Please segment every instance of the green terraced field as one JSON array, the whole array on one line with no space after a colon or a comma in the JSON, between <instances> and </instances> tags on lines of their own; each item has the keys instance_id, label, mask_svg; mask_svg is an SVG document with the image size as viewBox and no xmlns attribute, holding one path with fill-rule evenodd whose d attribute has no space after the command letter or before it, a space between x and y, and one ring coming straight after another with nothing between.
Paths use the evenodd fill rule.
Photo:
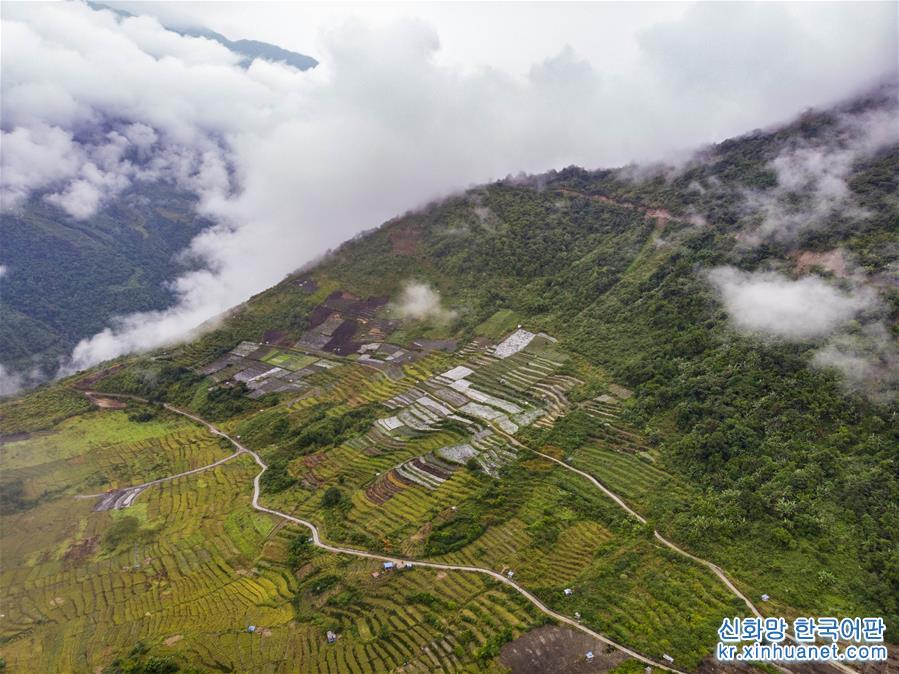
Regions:
<instances>
[{"instance_id":1,"label":"green terraced field","mask_svg":"<svg viewBox=\"0 0 899 674\"><path fill-rule=\"evenodd\" d=\"M281 367L290 370L299 370L317 361L318 357L282 350L274 349L262 359L272 365Z\"/></svg>"},{"instance_id":2,"label":"green terraced field","mask_svg":"<svg viewBox=\"0 0 899 674\"><path fill-rule=\"evenodd\" d=\"M499 645L550 618L513 590L479 574L424 569L384 572L379 563L302 547L309 532L250 508L252 481L258 469L246 454L211 470L151 486L123 510L92 511L94 500L73 497L127 486L203 466L231 454L234 448L197 424L158 409L147 422L131 421L131 414L147 407L130 402L127 410L90 410L3 447L4 477L22 484L27 505L4 515L3 655L11 668L80 671L108 663L140 640L152 653L206 669L285 672L474 671L494 667ZM371 551L489 569L512 577L550 607L656 660L669 653L682 667L693 668L710 652L721 617L746 611L710 572L654 542L650 534L584 478L533 454L461 402L469 400L532 429L521 438L568 437L572 427L587 429L571 452L571 465L589 471L638 508L653 509L653 495L662 489L687 499L691 489L636 454L643 451L643 439L620 419L620 405L613 401L578 403L580 416L569 424L570 392L585 384L570 373L569 356L549 339L538 337L525 349L501 359L482 343L472 343L454 354L431 353L390 372L344 359L309 375L302 393L286 393L268 407L248 408L221 423L284 472L282 482L261 494L265 505L314 523L325 541ZM273 348L263 360L288 369L303 367L318 359ZM442 448L463 447L490 460L451 463L434 457ZM292 441L310 423L330 429L307 450ZM344 419L367 409L376 417L347 434L340 430ZM189 405L207 405L212 388L207 380L188 396ZM467 368L462 387L446 374L459 366ZM15 534L27 526L37 533L26 540ZM340 635L333 645L325 639L328 629Z\"/></svg>"},{"instance_id":3,"label":"green terraced field","mask_svg":"<svg viewBox=\"0 0 899 674\"><path fill-rule=\"evenodd\" d=\"M142 495L137 506L122 511L92 512L93 501L65 497L50 498L26 513L3 517L3 654L9 671L85 671L129 650L138 639L154 645L154 650L210 668L227 667L246 672L305 671L390 671L409 662L412 671L456 670L476 660L477 647L507 628L519 633L536 622L535 610L526 602L476 575L416 570L374 580L371 575L380 564L320 554L298 574L291 572L284 560L289 541L306 532L282 528L278 521L249 509L250 484L257 467L246 457L213 470L158 485ZM84 447L95 468L110 455L167 454L174 469L205 431L172 418L151 427L134 427L121 412L99 412L86 419L72 419L52 435L11 445L21 457L39 441L77 444L86 423L103 426L106 445ZM306 620L298 623L294 601L300 585L317 575L340 573L342 586L353 587L359 597L348 607L335 600L333 592L313 594L301 606ZM103 545L110 531L125 518L138 519L139 530L112 549ZM449 634L445 628L450 618L472 624L468 632ZM47 480L57 472L53 460L44 465L32 461L34 471L49 470L40 479ZM436 610L403 598L424 594L438 606ZM336 645L326 644L325 626L341 634ZM258 625L257 633L247 633L247 625ZM20 536L25 527L34 535Z\"/></svg>"}]
</instances>

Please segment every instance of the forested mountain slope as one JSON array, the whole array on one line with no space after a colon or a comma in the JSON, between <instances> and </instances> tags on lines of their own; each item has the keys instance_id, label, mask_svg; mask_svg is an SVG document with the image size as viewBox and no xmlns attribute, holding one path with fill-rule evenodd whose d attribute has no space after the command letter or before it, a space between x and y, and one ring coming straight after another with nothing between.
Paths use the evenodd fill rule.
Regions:
<instances>
[{"instance_id":1,"label":"forested mountain slope","mask_svg":"<svg viewBox=\"0 0 899 674\"><path fill-rule=\"evenodd\" d=\"M164 285L187 267L176 257L209 222L193 213L196 198L165 183L142 184L112 201L87 220L77 220L37 196L19 208L0 214L0 262L6 268L0 284L0 310L4 318L0 330L0 363L14 371L27 373L35 368L41 371L38 378L53 376L60 363L79 341L102 330L114 316L165 308L175 300L172 292Z\"/></svg>"},{"instance_id":2,"label":"forested mountain slope","mask_svg":"<svg viewBox=\"0 0 899 674\"><path fill-rule=\"evenodd\" d=\"M756 132L710 147L681 169L590 171L577 168L485 186L400 218L343 246L311 274L358 295L396 297L409 279L431 283L455 315L447 325L422 328L424 337L467 336L497 311L511 311L518 321L546 331L635 392L627 413L659 449L664 464L701 488L702 496L691 504L658 504L658 519L679 539L724 561L743 555L801 565L805 555L830 556L841 578L807 578L802 594L852 591L896 615L899 592L899 483L897 477L899 434L896 414L899 227L896 192L899 181L899 147L895 143L895 93L888 89L827 112L811 112L784 128ZM855 358L847 372L816 364L816 355L828 347L828 335L798 339L737 331L708 273L726 265L750 272L776 269L788 280L813 274L850 290L857 285L877 289L877 316L856 318L849 328ZM249 302L230 324L199 341L203 347L229 348L239 339L260 339L263 330L282 330L292 339L304 327L304 293L292 278ZM769 219L778 217L789 230L760 235ZM827 191L830 179L843 181L847 192L832 200ZM887 126L886 141L867 151L878 124ZM783 175L791 161L798 178ZM869 373L868 379L852 379L859 369ZM868 329L878 337L863 341Z\"/></svg>"}]
</instances>

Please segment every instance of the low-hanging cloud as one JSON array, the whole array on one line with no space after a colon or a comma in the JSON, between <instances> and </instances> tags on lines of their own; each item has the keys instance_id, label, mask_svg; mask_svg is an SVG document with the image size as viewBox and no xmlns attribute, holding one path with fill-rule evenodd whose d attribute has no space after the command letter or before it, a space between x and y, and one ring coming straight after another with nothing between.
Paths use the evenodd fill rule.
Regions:
<instances>
[{"instance_id":1,"label":"low-hanging cloud","mask_svg":"<svg viewBox=\"0 0 899 674\"><path fill-rule=\"evenodd\" d=\"M730 266L711 269L707 277L719 293L725 309L734 325L741 330L761 335L800 341L828 336L863 312L875 308L878 302L876 292L865 287L845 291L835 287L819 276L809 275L795 280L776 272L746 272Z\"/></svg>"},{"instance_id":2,"label":"low-hanging cloud","mask_svg":"<svg viewBox=\"0 0 899 674\"><path fill-rule=\"evenodd\" d=\"M762 339L773 338L813 344L810 363L813 367L836 372L845 388L879 403L890 403L899 395L899 343L889 329L883 316L884 306L870 280L857 270L844 279L845 289L838 288L822 277L812 274L793 279L778 272L745 272L730 266L712 268L706 276L716 290L734 328Z\"/></svg>"},{"instance_id":3,"label":"low-hanging cloud","mask_svg":"<svg viewBox=\"0 0 899 674\"><path fill-rule=\"evenodd\" d=\"M438 323L448 323L456 317L456 312L443 306L439 292L428 284L414 281L410 281L405 284L401 293L397 300L391 304L392 313L401 318L409 318L419 320L428 320Z\"/></svg>"},{"instance_id":4,"label":"low-hanging cloud","mask_svg":"<svg viewBox=\"0 0 899 674\"><path fill-rule=\"evenodd\" d=\"M656 25L636 37L633 72L610 73L567 49L538 61L524 78L486 67L461 70L439 64L440 37L432 27L413 20L376 30L354 20L325 34L319 68L305 72L257 59L245 69L235 54L209 39L177 35L146 15L128 18L74 3L4 5L2 25L2 207L12 210L37 193L72 218L85 220L128 187L143 181L169 180L199 196L198 211L216 224L195 238L186 254L201 264L170 283L179 301L171 309L123 317L75 349L70 367L81 368L129 351L152 348L183 338L196 326L280 280L284 275L362 230L454 189L521 171L537 172L574 163L594 167L654 157L787 118L809 104L826 104L878 79L895 77L896 30L889 7L769 9L762 5L733 5L741 20L721 8L700 4L688 10L677 22ZM729 35L738 24L753 44L753 60L724 70L713 66L734 53ZM774 35L778 44L791 45L789 67L781 67L782 50L758 47Z\"/></svg>"},{"instance_id":5,"label":"low-hanging cloud","mask_svg":"<svg viewBox=\"0 0 899 674\"><path fill-rule=\"evenodd\" d=\"M837 334L814 352L812 359L813 367L836 371L847 389L860 393L877 402L886 403L894 401L899 393L899 342L882 321L874 321L851 333Z\"/></svg>"},{"instance_id":6,"label":"low-hanging cloud","mask_svg":"<svg viewBox=\"0 0 899 674\"><path fill-rule=\"evenodd\" d=\"M894 103L891 107L853 114L844 113L838 117L834 128L814 141L794 142L787 147L768 165L777 177L777 186L767 191L746 191L745 196L749 212L762 214L761 222L741 235L742 246L754 247L766 241L794 243L803 232L819 228L835 217L847 220L865 218L868 214L856 202L847 182L856 163L874 155L879 149L899 144L899 109Z\"/></svg>"}]
</instances>

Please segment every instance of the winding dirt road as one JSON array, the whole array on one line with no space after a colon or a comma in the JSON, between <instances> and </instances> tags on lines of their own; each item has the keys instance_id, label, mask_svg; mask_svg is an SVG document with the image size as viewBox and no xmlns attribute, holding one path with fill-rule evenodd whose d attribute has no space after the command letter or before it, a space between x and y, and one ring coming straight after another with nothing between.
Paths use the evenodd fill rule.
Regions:
<instances>
[{"instance_id":1,"label":"winding dirt road","mask_svg":"<svg viewBox=\"0 0 899 674\"><path fill-rule=\"evenodd\" d=\"M554 457L533 449L519 442L512 436L494 426L494 430L500 434L517 447L531 452L557 464L568 470L585 478L589 481L630 515L643 524L647 524L647 519L627 505L625 501L588 473L573 467L565 462ZM748 609L758 618L765 618L752 602L740 591L719 566L709 561L693 555L662 536L658 530L654 529L653 534L658 541L670 549L691 560L706 567L714 573L728 589L733 594L744 602ZM841 662L829 661L826 664L837 669L845 674L857 674L857 671ZM786 638L795 643L795 638L787 633ZM791 671L784 667L778 666L781 671Z\"/></svg>"},{"instance_id":2,"label":"winding dirt road","mask_svg":"<svg viewBox=\"0 0 899 674\"><path fill-rule=\"evenodd\" d=\"M274 509L268 508L259 503L261 478L268 466L256 452L243 445L236 439L202 418L166 403L164 407L169 411L191 419L203 425L212 433L229 441L236 450L233 454L211 464L175 475L134 486L128 489L144 488L167 481L211 469L244 454L251 456L260 468L253 481L252 507L257 510L303 526L309 529L315 546L332 553L343 554L370 559L441 570L475 573L486 575L514 589L545 614L623 652L631 657L654 667L677 674L687 674L667 664L654 660L623 645L565 615L555 612L529 591L500 573L487 568L449 564L389 556L362 550L331 545L322 541L318 529L313 523ZM136 396L104 394L108 397L126 398L142 402L148 402ZM80 498L100 497L102 495L84 495Z\"/></svg>"},{"instance_id":3,"label":"winding dirt road","mask_svg":"<svg viewBox=\"0 0 899 674\"><path fill-rule=\"evenodd\" d=\"M498 572L482 567L449 564L389 556L363 550L332 545L322 541L318 529L313 523L274 509L268 508L259 503L261 491L260 480L268 466L256 452L242 445L239 441L198 416L164 402L165 409L201 424L211 433L227 440L236 449L233 454L208 465L134 486L126 489L143 489L164 482L212 469L244 454L251 456L260 468L253 481L252 507L256 510L309 528L315 546L332 553L442 570L475 573L486 575L514 589L545 614L623 652L631 657L654 667L678 674L687 674L669 665L652 659L637 652L582 624L573 618L555 612L525 588ZM584 477L629 514L643 524L647 522L645 518L628 506L620 497L602 484L590 474L575 468L556 458L528 447L496 427L494 430L518 447L534 453ZM663 537L658 531L654 530L654 537L668 548L710 569L734 595L740 598L755 616L764 617L747 597L733 584L720 567L707 560L694 556ZM827 662L845 674L858 674L852 668L837 662ZM142 398L130 395L103 393L107 397L125 398L142 402L149 402ZM105 494L79 496L78 498L97 498ZM790 671L783 667L777 667L783 671ZM95 393L87 390L86 394Z\"/></svg>"}]
</instances>

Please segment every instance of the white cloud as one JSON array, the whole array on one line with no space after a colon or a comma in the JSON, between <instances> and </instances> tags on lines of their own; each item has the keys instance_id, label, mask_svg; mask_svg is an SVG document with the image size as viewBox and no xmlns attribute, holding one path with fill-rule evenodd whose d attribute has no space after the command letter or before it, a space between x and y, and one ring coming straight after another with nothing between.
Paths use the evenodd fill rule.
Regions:
<instances>
[{"instance_id":1,"label":"white cloud","mask_svg":"<svg viewBox=\"0 0 899 674\"><path fill-rule=\"evenodd\" d=\"M456 317L456 312L445 308L442 304L439 292L434 290L430 285L413 281L406 283L400 296L391 306L392 312L399 317L423 320L431 320L437 323L447 323Z\"/></svg>"},{"instance_id":2,"label":"white cloud","mask_svg":"<svg viewBox=\"0 0 899 674\"><path fill-rule=\"evenodd\" d=\"M794 280L777 272L746 272L728 266L711 269L707 277L719 293L724 306L733 324L739 329L747 332L799 341L825 337L866 311L874 308L878 305L876 292L864 286L847 291L838 289L819 276L810 275Z\"/></svg>"},{"instance_id":3,"label":"white cloud","mask_svg":"<svg viewBox=\"0 0 899 674\"><path fill-rule=\"evenodd\" d=\"M11 396L16 394L23 390L36 385L45 379L45 374L37 370L21 372L14 372L9 370L2 364L0 364L0 397Z\"/></svg>"},{"instance_id":4,"label":"white cloud","mask_svg":"<svg viewBox=\"0 0 899 674\"><path fill-rule=\"evenodd\" d=\"M836 129L832 129L815 141L792 145L784 149L769 165L777 177L777 186L772 190L747 192L745 196L750 212L758 211L764 216L760 224L741 234L742 244L753 247L767 240L792 242L804 231L819 228L831 217L838 216L846 219L867 217L867 213L856 204L847 183L854 165L860 160L873 155L878 149L899 143L899 109L895 105L887 110L878 110L857 114L844 114L838 118Z\"/></svg>"},{"instance_id":5,"label":"white cloud","mask_svg":"<svg viewBox=\"0 0 899 674\"><path fill-rule=\"evenodd\" d=\"M357 232L452 190L522 171L537 172L574 163L594 167L657 156L787 118L807 105L830 102L865 82L894 75L896 31L889 7L776 9L771 5L697 6L653 28L651 14L628 18L628 35L617 35L614 25L602 27L629 56L622 61L583 57L571 49L527 55L534 66L522 76L483 63L460 68L442 61L439 31L420 21L395 21L376 27L353 19L323 32L315 55L323 65L307 73L257 60L246 71L236 66L233 54L210 40L178 37L147 16L124 20L78 3L41 4L4 4L2 34L3 199L6 206L40 190L74 217L83 218L134 181L168 179L201 195L199 210L217 224L194 239L189 252L207 266L172 281L179 303L169 310L126 317L76 349L73 362L80 367L135 349L151 348L183 337L192 327L249 297ZM734 51L736 38L753 48Z\"/></svg>"},{"instance_id":6,"label":"white cloud","mask_svg":"<svg viewBox=\"0 0 899 674\"><path fill-rule=\"evenodd\" d=\"M899 391L899 343L882 321L868 323L855 333L836 335L814 353L812 360L814 366L824 369L832 369L839 373L845 386L851 390L857 391L878 402L885 403L895 400Z\"/></svg>"},{"instance_id":7,"label":"white cloud","mask_svg":"<svg viewBox=\"0 0 899 674\"><path fill-rule=\"evenodd\" d=\"M0 204L5 208L16 206L33 191L47 187L56 182L74 176L83 161L80 147L74 143L70 132L38 123L31 127L17 127L10 132L0 131Z\"/></svg>"}]
</instances>

